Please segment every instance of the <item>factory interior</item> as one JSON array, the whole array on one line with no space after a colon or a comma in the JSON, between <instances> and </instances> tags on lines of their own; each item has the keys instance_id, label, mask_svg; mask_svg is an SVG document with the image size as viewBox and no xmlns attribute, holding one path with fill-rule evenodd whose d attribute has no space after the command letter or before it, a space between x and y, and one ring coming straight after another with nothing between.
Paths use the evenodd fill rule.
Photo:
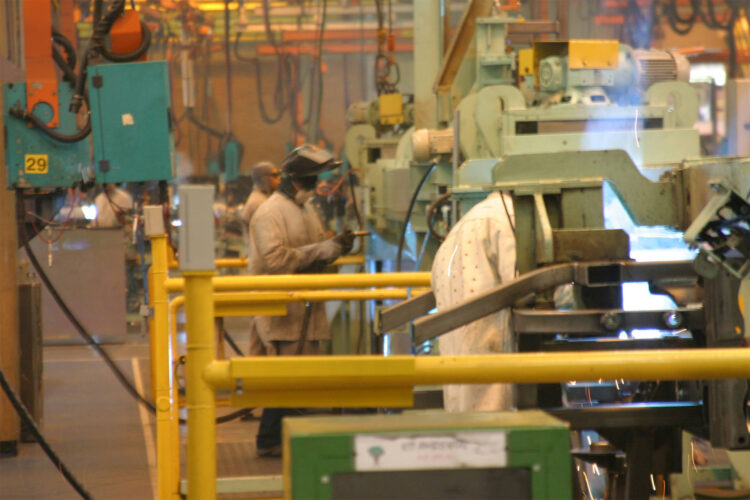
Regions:
<instances>
[{"instance_id":1,"label":"factory interior","mask_svg":"<svg viewBox=\"0 0 750 500\"><path fill-rule=\"evenodd\" d=\"M0 499L252 499L341 500L408 499L628 500L750 498L750 0L3 0L0 4L0 173Z\"/></svg>"}]
</instances>

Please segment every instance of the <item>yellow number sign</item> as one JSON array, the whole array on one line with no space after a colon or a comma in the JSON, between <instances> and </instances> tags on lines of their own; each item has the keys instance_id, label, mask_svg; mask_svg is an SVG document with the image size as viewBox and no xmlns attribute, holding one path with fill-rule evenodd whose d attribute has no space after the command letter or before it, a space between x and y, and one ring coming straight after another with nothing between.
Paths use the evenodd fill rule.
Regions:
<instances>
[{"instance_id":1,"label":"yellow number sign","mask_svg":"<svg viewBox=\"0 0 750 500\"><path fill-rule=\"evenodd\" d=\"M38 154L26 154L25 157L25 174L47 174L49 169L48 155Z\"/></svg>"}]
</instances>

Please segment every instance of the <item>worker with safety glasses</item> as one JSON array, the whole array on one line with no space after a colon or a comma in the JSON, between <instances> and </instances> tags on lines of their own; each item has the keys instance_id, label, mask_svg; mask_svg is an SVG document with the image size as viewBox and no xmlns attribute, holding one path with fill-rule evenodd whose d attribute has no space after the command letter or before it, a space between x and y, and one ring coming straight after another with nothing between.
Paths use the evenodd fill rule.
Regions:
<instances>
[{"instance_id":1,"label":"worker with safety glasses","mask_svg":"<svg viewBox=\"0 0 750 500\"><path fill-rule=\"evenodd\" d=\"M319 217L311 203L319 174L337 167L341 164L328 152L309 145L304 145L292 151L282 163L280 188L260 205L250 221L249 273L258 275L320 272L337 258L353 249L354 234L348 231L330 238L326 237L324 229ZM323 303L289 303L287 316L259 316L254 318L251 335L257 335L264 345L268 356L291 355L313 355L319 353L318 342L331 338ZM298 414L299 410L265 408L263 412L256 441L258 456L279 456L281 452L281 421L284 416Z\"/></svg>"}]
</instances>

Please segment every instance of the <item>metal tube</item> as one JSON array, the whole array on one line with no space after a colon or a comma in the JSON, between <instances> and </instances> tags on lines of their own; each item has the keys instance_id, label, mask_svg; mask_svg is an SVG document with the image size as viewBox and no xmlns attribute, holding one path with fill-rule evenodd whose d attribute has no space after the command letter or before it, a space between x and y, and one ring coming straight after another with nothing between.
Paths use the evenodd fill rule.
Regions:
<instances>
[{"instance_id":1,"label":"metal tube","mask_svg":"<svg viewBox=\"0 0 750 500\"><path fill-rule=\"evenodd\" d=\"M676 380L738 378L748 378L750 374L750 350L746 348L708 348L700 349L649 350L545 353L523 353L480 356L442 357L422 356L415 359L415 384L474 383L506 382L513 383L553 383L578 380L582 381L623 379L630 380Z\"/></svg>"},{"instance_id":2,"label":"metal tube","mask_svg":"<svg viewBox=\"0 0 750 500\"><path fill-rule=\"evenodd\" d=\"M705 349L690 349L553 353L521 353L467 356L340 356L325 359L317 357L234 358L228 361L214 362L204 370L204 375L213 388L232 389L241 378L243 390L297 390L366 389L395 388L407 386L456 383L471 384L498 383L553 383L577 380L583 381L624 379L629 380L689 380L693 379L750 378L750 348L710 348Z\"/></svg>"},{"instance_id":3,"label":"metal tube","mask_svg":"<svg viewBox=\"0 0 750 500\"><path fill-rule=\"evenodd\" d=\"M401 273L384 273L370 274L366 273L346 274L291 275L259 276L226 276L214 277L212 281L215 291L272 290L315 290L337 288L359 288L401 286L430 286L430 272L403 272ZM171 278L166 281L166 287L169 292L179 292L185 288L185 278Z\"/></svg>"},{"instance_id":4,"label":"metal tube","mask_svg":"<svg viewBox=\"0 0 750 500\"><path fill-rule=\"evenodd\" d=\"M247 267L248 262L248 258L217 258L214 265L218 268L242 268ZM362 264L364 261L364 255L348 255L337 258L331 265L334 266L341 266L355 264ZM175 269L179 267L179 263L176 259L169 262L169 267Z\"/></svg>"},{"instance_id":5,"label":"metal tube","mask_svg":"<svg viewBox=\"0 0 750 500\"><path fill-rule=\"evenodd\" d=\"M215 359L212 275L214 271L184 271L185 281L185 304L187 320L187 338L186 399L188 415L187 467L189 490L188 499L212 500L216 498L216 435L214 391L202 377L204 368Z\"/></svg>"},{"instance_id":6,"label":"metal tube","mask_svg":"<svg viewBox=\"0 0 750 500\"><path fill-rule=\"evenodd\" d=\"M175 435L172 426L177 426L172 409L176 405L170 383L171 373L169 332L167 327L168 315L168 296L164 283L168 276L167 255L167 239L165 234L151 235L152 260L151 275L152 293L151 297L154 319L152 335L152 364L155 395L158 475L158 499L179 499L179 445L173 442Z\"/></svg>"}]
</instances>

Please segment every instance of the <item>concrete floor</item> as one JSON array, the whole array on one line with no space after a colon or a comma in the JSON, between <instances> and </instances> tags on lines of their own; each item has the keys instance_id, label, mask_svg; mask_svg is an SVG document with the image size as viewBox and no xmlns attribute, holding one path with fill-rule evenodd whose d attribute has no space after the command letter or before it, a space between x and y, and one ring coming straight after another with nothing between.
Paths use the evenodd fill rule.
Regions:
<instances>
[{"instance_id":1,"label":"concrete floor","mask_svg":"<svg viewBox=\"0 0 750 500\"><path fill-rule=\"evenodd\" d=\"M44 348L44 413L42 431L59 456L94 498L119 499L142 499L155 498L156 472L154 439L155 435L154 419L121 386L109 369L92 349L84 346L56 346ZM22 443L17 457L0 459L0 499L77 499L77 494L54 467L36 443ZM218 472L219 477L281 474L281 459L256 458L254 440L258 422L254 420L232 422L218 426L217 442ZM150 399L149 346L141 335L129 335L128 344L107 346L107 350L142 393ZM239 335L237 340L243 348L248 342ZM219 408L219 414L231 411L227 408Z\"/></svg>"}]
</instances>

